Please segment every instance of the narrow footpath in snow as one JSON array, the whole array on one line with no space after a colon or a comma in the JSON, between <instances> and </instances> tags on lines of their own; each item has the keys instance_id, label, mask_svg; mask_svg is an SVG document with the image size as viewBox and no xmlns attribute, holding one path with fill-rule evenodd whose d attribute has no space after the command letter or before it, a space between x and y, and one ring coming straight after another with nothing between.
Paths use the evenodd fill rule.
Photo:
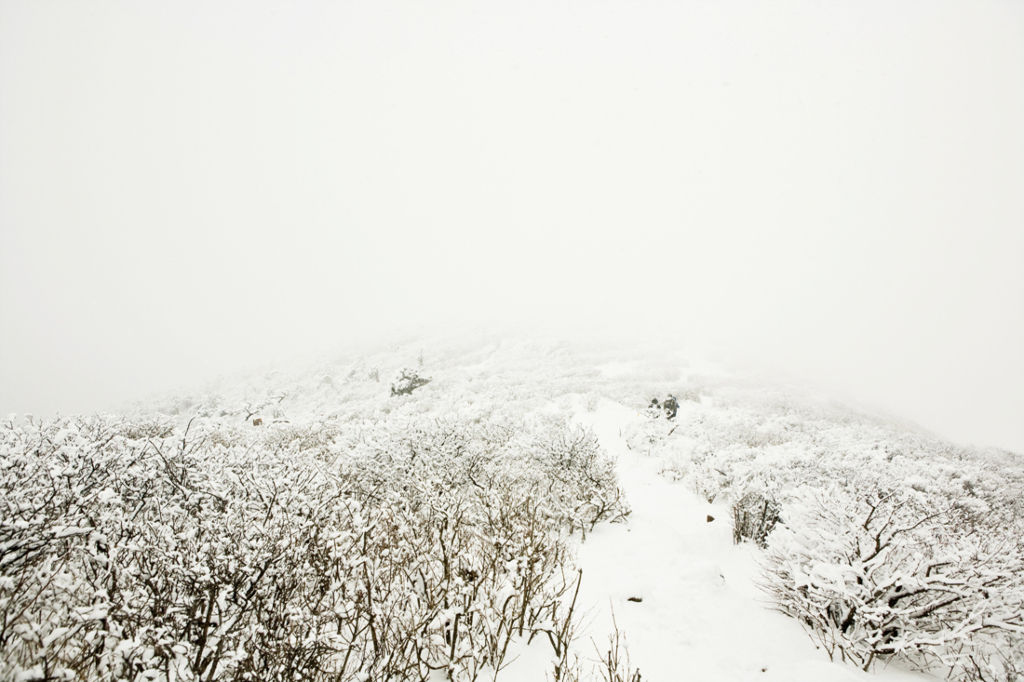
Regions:
<instances>
[{"instance_id":1,"label":"narrow footpath in snow","mask_svg":"<svg viewBox=\"0 0 1024 682\"><path fill-rule=\"evenodd\" d=\"M633 512L625 523L601 525L579 548L578 560L584 574L579 600L585 627L578 645L581 658L596 658L595 644L606 652L613 614L626 639L632 666L651 682L700 681L733 682L847 682L872 679L884 682L922 682L941 678L887 667L871 674L828 659L796 621L774 611L756 585L758 549L751 545L733 545L728 506L707 503L681 484L659 476L660 461L630 451L623 436L629 423L641 418L636 411L604 399L595 412L579 411L576 421L592 427L602 446L618 461L619 478Z\"/></svg>"}]
</instances>

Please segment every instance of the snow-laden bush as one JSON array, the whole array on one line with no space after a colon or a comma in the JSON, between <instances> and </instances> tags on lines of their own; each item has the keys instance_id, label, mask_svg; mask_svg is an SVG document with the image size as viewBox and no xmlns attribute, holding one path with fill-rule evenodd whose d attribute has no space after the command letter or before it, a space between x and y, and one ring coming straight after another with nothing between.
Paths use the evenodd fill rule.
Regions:
<instances>
[{"instance_id":1,"label":"snow-laden bush","mask_svg":"<svg viewBox=\"0 0 1024 682\"><path fill-rule=\"evenodd\" d=\"M468 680L500 671L511 641L564 630L564 598L577 582L566 534L626 514L610 463L598 450L592 435L557 423L441 422L396 418L345 431L340 425L273 425L258 429L225 426L213 420L174 430L166 421L102 417L0 425L0 679L318 680L427 680L436 672L449 679Z\"/></svg>"},{"instance_id":2,"label":"snow-laden bush","mask_svg":"<svg viewBox=\"0 0 1024 682\"><path fill-rule=\"evenodd\" d=\"M899 655L924 665L936 662L962 676L971 665L988 666L987 673L999 666L989 654L1007 647L1019 649L1024 626L1024 546L1020 526L1014 534L972 523L970 510L910 489L850 489L836 486L826 492L819 489L803 491L783 509L784 523L773 532L766 560L766 586L780 609L804 623L830 656L848 660L868 669L874 661Z\"/></svg>"},{"instance_id":3,"label":"snow-laden bush","mask_svg":"<svg viewBox=\"0 0 1024 682\"><path fill-rule=\"evenodd\" d=\"M767 543L767 538L780 520L780 508L776 502L763 494L752 490L732 506L734 543L738 544L745 540L751 540L761 547L765 547Z\"/></svg>"},{"instance_id":4,"label":"snow-laden bush","mask_svg":"<svg viewBox=\"0 0 1024 682\"><path fill-rule=\"evenodd\" d=\"M416 370L406 368L401 370L395 380L391 385L391 396L396 396L407 395L430 382L430 378L420 376Z\"/></svg>"}]
</instances>

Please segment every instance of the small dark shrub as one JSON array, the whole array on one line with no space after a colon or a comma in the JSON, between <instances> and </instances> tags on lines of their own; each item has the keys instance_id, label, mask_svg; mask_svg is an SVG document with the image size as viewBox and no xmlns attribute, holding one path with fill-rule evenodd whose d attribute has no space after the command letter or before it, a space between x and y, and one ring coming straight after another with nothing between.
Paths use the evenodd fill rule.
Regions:
<instances>
[{"instance_id":1,"label":"small dark shrub","mask_svg":"<svg viewBox=\"0 0 1024 682\"><path fill-rule=\"evenodd\" d=\"M431 378L421 377L415 370L407 369L402 369L396 382L391 385L391 396L408 395L418 388L423 386L430 382Z\"/></svg>"},{"instance_id":2,"label":"small dark shrub","mask_svg":"<svg viewBox=\"0 0 1024 682\"><path fill-rule=\"evenodd\" d=\"M733 506L733 529L734 543L739 544L745 539L752 540L759 546L763 548L767 546L767 538L779 520L779 507L775 502L756 491L748 493Z\"/></svg>"}]
</instances>

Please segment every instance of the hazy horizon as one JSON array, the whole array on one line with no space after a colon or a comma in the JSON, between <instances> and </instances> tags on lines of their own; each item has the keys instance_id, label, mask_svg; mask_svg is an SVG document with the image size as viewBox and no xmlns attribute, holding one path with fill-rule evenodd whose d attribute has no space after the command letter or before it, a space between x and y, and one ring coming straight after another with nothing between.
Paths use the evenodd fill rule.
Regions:
<instances>
[{"instance_id":1,"label":"hazy horizon","mask_svg":"<svg viewBox=\"0 0 1024 682\"><path fill-rule=\"evenodd\" d=\"M655 335L804 378L899 415L953 441L1024 450L1024 5L1012 2L469 3L161 2L34 3L0 0L0 413L93 412L251 367L345 346L395 329L462 324L501 329L551 329L568 336Z\"/></svg>"}]
</instances>

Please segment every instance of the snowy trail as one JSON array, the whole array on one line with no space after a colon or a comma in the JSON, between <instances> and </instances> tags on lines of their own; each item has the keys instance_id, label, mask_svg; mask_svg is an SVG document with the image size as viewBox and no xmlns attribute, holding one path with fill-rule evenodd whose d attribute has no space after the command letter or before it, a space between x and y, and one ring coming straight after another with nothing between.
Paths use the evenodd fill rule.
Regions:
<instances>
[{"instance_id":1,"label":"snowy trail","mask_svg":"<svg viewBox=\"0 0 1024 682\"><path fill-rule=\"evenodd\" d=\"M769 609L765 597L752 582L757 572L754 547L733 545L727 507L706 503L683 486L658 475L659 461L631 452L621 435L629 423L639 418L635 411L604 399L596 412L578 412L577 422L591 426L604 448L617 459L621 484L633 511L627 523L600 526L580 547L578 559L584 573L579 605L586 613L579 651L581 657L596 658L591 637L602 652L607 651L607 633L612 632L612 609L621 631L626 635L632 666L639 669L645 681L666 682L689 680L736 682L843 682L872 679L887 682L907 682L939 679L931 676L889 669L871 675L846 665L830 662L795 621ZM640 603L628 601L631 597L643 599Z\"/></svg>"}]
</instances>

